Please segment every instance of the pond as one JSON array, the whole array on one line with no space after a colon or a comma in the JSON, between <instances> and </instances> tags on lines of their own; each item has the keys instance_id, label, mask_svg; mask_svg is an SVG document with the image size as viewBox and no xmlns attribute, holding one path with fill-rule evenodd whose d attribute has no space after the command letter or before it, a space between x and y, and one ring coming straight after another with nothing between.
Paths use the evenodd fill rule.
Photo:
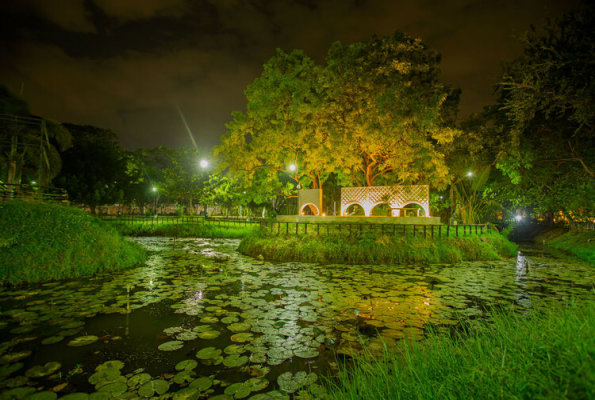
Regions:
<instances>
[{"instance_id":1,"label":"pond","mask_svg":"<svg viewBox=\"0 0 595 400\"><path fill-rule=\"evenodd\" d=\"M365 349L366 354L374 354L404 338L423 339L428 327L443 331L455 330L461 318L467 320L487 316L492 307L500 305L512 306L522 312L537 302L594 297L595 269L578 261L551 258L535 253L529 258L519 255L518 260L418 266L361 266L263 262L238 254L236 240L137 238L137 242L151 251L146 265L119 274L19 288L4 288L0 293L0 398L79 399L137 398L162 396L176 399L219 398L288 398L306 387L315 392L320 389L320 375L330 375L336 366L336 355L354 355Z\"/></svg>"}]
</instances>

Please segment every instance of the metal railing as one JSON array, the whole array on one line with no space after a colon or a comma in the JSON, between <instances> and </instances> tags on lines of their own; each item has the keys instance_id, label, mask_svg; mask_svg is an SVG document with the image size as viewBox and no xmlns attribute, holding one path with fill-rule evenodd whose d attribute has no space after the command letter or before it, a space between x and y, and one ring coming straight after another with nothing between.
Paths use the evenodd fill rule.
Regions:
<instances>
[{"instance_id":1,"label":"metal railing","mask_svg":"<svg viewBox=\"0 0 595 400\"><path fill-rule=\"evenodd\" d=\"M68 195L65 189L44 186L21 184L8 184L0 183L0 201L21 200L29 200L45 202L59 202L67 204L68 202Z\"/></svg>"},{"instance_id":2,"label":"metal railing","mask_svg":"<svg viewBox=\"0 0 595 400\"><path fill-rule=\"evenodd\" d=\"M119 216L98 216L103 220L115 223L135 225L157 225L162 224L185 225L211 225L223 227L239 227L258 226L260 222L244 218L245 219L219 218L209 218L194 216L152 216L130 215L123 215Z\"/></svg>"},{"instance_id":3,"label":"metal railing","mask_svg":"<svg viewBox=\"0 0 595 400\"><path fill-rule=\"evenodd\" d=\"M345 234L350 235L355 234L360 235L367 232L371 233L387 235L408 235L429 238L454 237L475 235L479 235L490 232L493 227L489 224L445 225L396 224L373 224L351 223L317 223L295 222L277 222L261 221L259 226L268 230L272 233L281 234L307 235L312 234L322 235L323 234Z\"/></svg>"}]
</instances>

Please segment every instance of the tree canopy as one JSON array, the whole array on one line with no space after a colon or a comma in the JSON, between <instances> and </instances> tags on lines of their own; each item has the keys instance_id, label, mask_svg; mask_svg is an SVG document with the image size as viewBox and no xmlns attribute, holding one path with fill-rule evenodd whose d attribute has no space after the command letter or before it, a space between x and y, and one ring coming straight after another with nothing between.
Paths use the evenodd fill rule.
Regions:
<instances>
[{"instance_id":1,"label":"tree canopy","mask_svg":"<svg viewBox=\"0 0 595 400\"><path fill-rule=\"evenodd\" d=\"M234 113L226 134L216 151L224 160L222 165L249 185L268 188L270 194L289 194L294 187L291 183L319 189L333 172L341 183L353 185L369 185L411 183L443 187L450 181L444 151L459 133L448 122L456 111L457 92L438 83L440 56L421 42L398 31L392 36L380 38L372 37L369 42L346 45L336 42L330 48L325 66L316 65L304 52L297 50L287 54L280 50L264 67L263 73L246 89L247 111ZM297 167L292 171L288 168L292 163Z\"/></svg>"}]
</instances>

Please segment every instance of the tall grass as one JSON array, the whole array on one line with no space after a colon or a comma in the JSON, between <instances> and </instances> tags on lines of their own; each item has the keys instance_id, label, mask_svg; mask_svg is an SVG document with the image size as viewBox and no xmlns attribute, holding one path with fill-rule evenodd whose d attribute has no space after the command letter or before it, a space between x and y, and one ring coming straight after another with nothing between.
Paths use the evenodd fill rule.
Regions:
<instances>
[{"instance_id":1,"label":"tall grass","mask_svg":"<svg viewBox=\"0 0 595 400\"><path fill-rule=\"evenodd\" d=\"M246 226L240 225L224 225L220 226L207 224L180 224L176 223L144 224L117 223L111 222L116 229L123 235L130 236L158 236L181 237L221 238L241 239L246 236L254 230L259 228L257 225L250 225Z\"/></svg>"},{"instance_id":2,"label":"tall grass","mask_svg":"<svg viewBox=\"0 0 595 400\"><path fill-rule=\"evenodd\" d=\"M592 264L595 264L595 231L591 230L587 231L576 230L572 230L557 237L548 242L548 246L560 250L566 251Z\"/></svg>"},{"instance_id":3,"label":"tall grass","mask_svg":"<svg viewBox=\"0 0 595 400\"><path fill-rule=\"evenodd\" d=\"M72 207L15 201L0 204L0 285L11 284L31 283L72 278L123 269L145 261L145 252L141 247L123 238L112 226L77 209Z\"/></svg>"},{"instance_id":4,"label":"tall grass","mask_svg":"<svg viewBox=\"0 0 595 400\"><path fill-rule=\"evenodd\" d=\"M516 247L502 236L496 233L474 236L454 238L427 238L396 235L392 236L365 232L360 235L347 236L340 234L332 234L317 236L278 235L263 229L250 234L243 239L238 249L241 253L252 256L262 255L268 259L301 261L306 262L361 264L376 263L452 263L467 260L491 260L516 255Z\"/></svg>"},{"instance_id":5,"label":"tall grass","mask_svg":"<svg viewBox=\"0 0 595 400\"><path fill-rule=\"evenodd\" d=\"M502 310L495 313L491 322L481 322L473 329L449 337L434 335L422 342L400 341L396 348L385 351L384 357L371 362L359 357L352 368L342 365L338 381L326 381L327 398L332 400L363 399L377 400L384 399L595 399L595 303L591 301L585 304L571 304L531 311L527 316Z\"/></svg>"}]
</instances>

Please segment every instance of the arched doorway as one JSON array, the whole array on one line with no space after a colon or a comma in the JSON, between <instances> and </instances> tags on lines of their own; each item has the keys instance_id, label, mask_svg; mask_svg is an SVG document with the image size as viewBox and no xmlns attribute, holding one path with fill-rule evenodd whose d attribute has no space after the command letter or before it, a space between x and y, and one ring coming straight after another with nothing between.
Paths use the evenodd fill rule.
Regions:
<instances>
[{"instance_id":1,"label":"arched doorway","mask_svg":"<svg viewBox=\"0 0 595 400\"><path fill-rule=\"evenodd\" d=\"M419 204L415 203L408 203L401 208L401 215L399 216L406 217L425 217L425 211L423 207Z\"/></svg>"},{"instance_id":2,"label":"arched doorway","mask_svg":"<svg viewBox=\"0 0 595 400\"><path fill-rule=\"evenodd\" d=\"M300 211L300 215L312 215L316 216L319 215L319 211L315 205L310 203L303 205Z\"/></svg>"},{"instance_id":3,"label":"arched doorway","mask_svg":"<svg viewBox=\"0 0 595 400\"><path fill-rule=\"evenodd\" d=\"M364 208L360 205L356 203L355 203L348 206L347 207L345 211L345 216L365 216L365 212Z\"/></svg>"},{"instance_id":4,"label":"arched doorway","mask_svg":"<svg viewBox=\"0 0 595 400\"><path fill-rule=\"evenodd\" d=\"M373 207L371 211L370 216L379 216L384 217L391 216L392 214L390 205L386 203L379 203Z\"/></svg>"}]
</instances>

